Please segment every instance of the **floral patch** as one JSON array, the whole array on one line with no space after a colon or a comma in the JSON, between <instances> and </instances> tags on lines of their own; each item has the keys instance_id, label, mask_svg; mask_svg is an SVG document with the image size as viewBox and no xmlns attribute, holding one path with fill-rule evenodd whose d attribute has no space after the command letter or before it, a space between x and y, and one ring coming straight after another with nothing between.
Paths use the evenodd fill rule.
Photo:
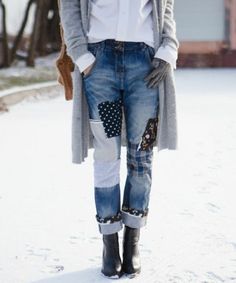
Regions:
<instances>
[{"instance_id":1,"label":"floral patch","mask_svg":"<svg viewBox=\"0 0 236 283\"><path fill-rule=\"evenodd\" d=\"M150 118L147 123L146 127L140 142L137 150L147 150L148 148L152 148L154 143L156 139L157 133L157 129L158 119L157 117L155 118Z\"/></svg>"},{"instance_id":2,"label":"floral patch","mask_svg":"<svg viewBox=\"0 0 236 283\"><path fill-rule=\"evenodd\" d=\"M123 206L122 209L123 211L135 216L142 217L147 216L148 214L148 209L144 210L139 210L131 208L129 208L125 206Z\"/></svg>"},{"instance_id":3,"label":"floral patch","mask_svg":"<svg viewBox=\"0 0 236 283\"><path fill-rule=\"evenodd\" d=\"M121 218L121 214L120 211L117 215L110 217L102 218L97 215L96 216L97 221L100 223L112 224L112 223L120 221L122 217Z\"/></svg>"}]
</instances>

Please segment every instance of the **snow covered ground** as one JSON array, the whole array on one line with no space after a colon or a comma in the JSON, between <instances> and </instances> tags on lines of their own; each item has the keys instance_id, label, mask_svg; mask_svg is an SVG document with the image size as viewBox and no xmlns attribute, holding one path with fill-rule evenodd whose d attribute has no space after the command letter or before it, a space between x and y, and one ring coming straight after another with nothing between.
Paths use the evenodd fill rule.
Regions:
<instances>
[{"instance_id":1,"label":"snow covered ground","mask_svg":"<svg viewBox=\"0 0 236 283\"><path fill-rule=\"evenodd\" d=\"M25 62L21 61L15 61L13 66L9 68L0 69L0 97L5 94L1 93L5 90L8 92L11 87L11 91L17 91L18 88L22 86L28 86L30 89L30 85L37 83L45 82L57 79L57 72L55 63L59 53L54 53L43 57L35 58L35 68L27 67Z\"/></svg>"},{"instance_id":2,"label":"snow covered ground","mask_svg":"<svg viewBox=\"0 0 236 283\"><path fill-rule=\"evenodd\" d=\"M179 151L155 151L153 169L153 183L148 224L142 231L140 245L142 264L142 274L131 282L144 283L201 283L236 282L236 167L235 163L236 157L236 69L201 70L179 69L176 74L179 134ZM26 101L11 108L10 112L0 115L0 283L100 283L109 281L100 275L102 244L95 219L95 209L93 197L92 162L92 150L84 164L78 166L71 163L70 139L71 115L71 102L65 101L63 95L53 99L32 100ZM125 148L122 148L121 184L123 189L126 174L125 161ZM130 282L128 278L122 277L119 282ZM120 233L120 244L122 241L122 233Z\"/></svg>"}]
</instances>

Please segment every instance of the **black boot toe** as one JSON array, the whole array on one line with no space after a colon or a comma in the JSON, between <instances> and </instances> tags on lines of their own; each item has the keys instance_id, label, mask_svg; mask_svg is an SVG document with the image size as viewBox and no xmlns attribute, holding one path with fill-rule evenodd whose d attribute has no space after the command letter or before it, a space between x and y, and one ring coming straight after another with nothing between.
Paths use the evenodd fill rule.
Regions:
<instances>
[{"instance_id":1,"label":"black boot toe","mask_svg":"<svg viewBox=\"0 0 236 283\"><path fill-rule=\"evenodd\" d=\"M122 268L121 259L119 253L119 248L118 233L114 233L116 234L104 235L103 236L103 254L102 269L101 271L103 275L112 279L120 278L122 274Z\"/></svg>"}]
</instances>

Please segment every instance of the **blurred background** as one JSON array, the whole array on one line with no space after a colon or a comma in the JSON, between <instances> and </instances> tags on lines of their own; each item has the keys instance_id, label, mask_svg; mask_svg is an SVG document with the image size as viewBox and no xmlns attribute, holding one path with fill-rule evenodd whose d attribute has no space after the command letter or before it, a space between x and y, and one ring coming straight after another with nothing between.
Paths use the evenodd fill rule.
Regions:
<instances>
[{"instance_id":1,"label":"blurred background","mask_svg":"<svg viewBox=\"0 0 236 283\"><path fill-rule=\"evenodd\" d=\"M1 66L8 66L12 64L16 58L26 59L27 66L34 66L34 60L36 56L44 56L50 53L58 51L60 46L59 21L57 2L56 0L50 0L46 1L42 0L38 1L32 0L31 1L25 0L15 1L9 0L11 1L1 1L1 21L2 25L1 32Z\"/></svg>"},{"instance_id":2,"label":"blurred background","mask_svg":"<svg viewBox=\"0 0 236 283\"><path fill-rule=\"evenodd\" d=\"M236 66L236 4L235 0L208 0L204 1L184 0L178 0L175 4L175 17L177 24L177 36L181 43L179 53L178 67L205 67ZM1 8L0 17L1 21L0 40L0 66L5 67L11 65L15 58L23 58L24 56L28 66L33 66L35 56L43 56L49 53L58 51L60 47L60 40L58 23L59 21L58 15L57 0L30 0L7 0L9 1L0 0Z\"/></svg>"},{"instance_id":3,"label":"blurred background","mask_svg":"<svg viewBox=\"0 0 236 283\"><path fill-rule=\"evenodd\" d=\"M78 166L71 163L71 124L72 102L66 101L63 88L58 84L55 64L61 45L57 0L0 0L0 283L75 283L108 282L100 276L102 246L95 219L95 209L93 195L93 151L89 151L87 161ZM140 249L142 257L143 271L138 279L133 279L135 283L236 283L236 169L235 165L236 153L236 0L176 0L174 10L178 37L180 45L177 67L175 71L179 145L179 150L155 152L153 167L153 183L148 224L142 233ZM124 186L126 171L126 150L122 147L121 180L121 190ZM125 278L121 278L120 282L131 282Z\"/></svg>"}]
</instances>

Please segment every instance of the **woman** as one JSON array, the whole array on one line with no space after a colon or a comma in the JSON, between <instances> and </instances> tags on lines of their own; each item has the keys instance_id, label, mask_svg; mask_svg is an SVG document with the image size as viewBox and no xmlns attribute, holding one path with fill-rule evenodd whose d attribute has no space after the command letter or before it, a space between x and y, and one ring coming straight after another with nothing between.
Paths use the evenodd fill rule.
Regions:
<instances>
[{"instance_id":1,"label":"woman","mask_svg":"<svg viewBox=\"0 0 236 283\"><path fill-rule=\"evenodd\" d=\"M103 235L103 247L102 274L110 278L119 278L123 273L132 278L140 273L141 267L138 245L141 227L146 225L152 178L152 167L153 147L157 145L157 149L177 149L177 136L175 91L173 71L176 67L177 53L179 43L176 37L175 24L173 13L173 0L61 0L60 14L68 53L75 64L75 70L73 74L73 110L72 143L73 162L78 164L82 163L87 155L89 148L94 148L94 183L96 211L96 217L100 233ZM127 175L121 207L120 203L120 153L122 145L127 147ZM123 256L122 261L119 252L118 233L124 226L123 249Z\"/></svg>"}]
</instances>

